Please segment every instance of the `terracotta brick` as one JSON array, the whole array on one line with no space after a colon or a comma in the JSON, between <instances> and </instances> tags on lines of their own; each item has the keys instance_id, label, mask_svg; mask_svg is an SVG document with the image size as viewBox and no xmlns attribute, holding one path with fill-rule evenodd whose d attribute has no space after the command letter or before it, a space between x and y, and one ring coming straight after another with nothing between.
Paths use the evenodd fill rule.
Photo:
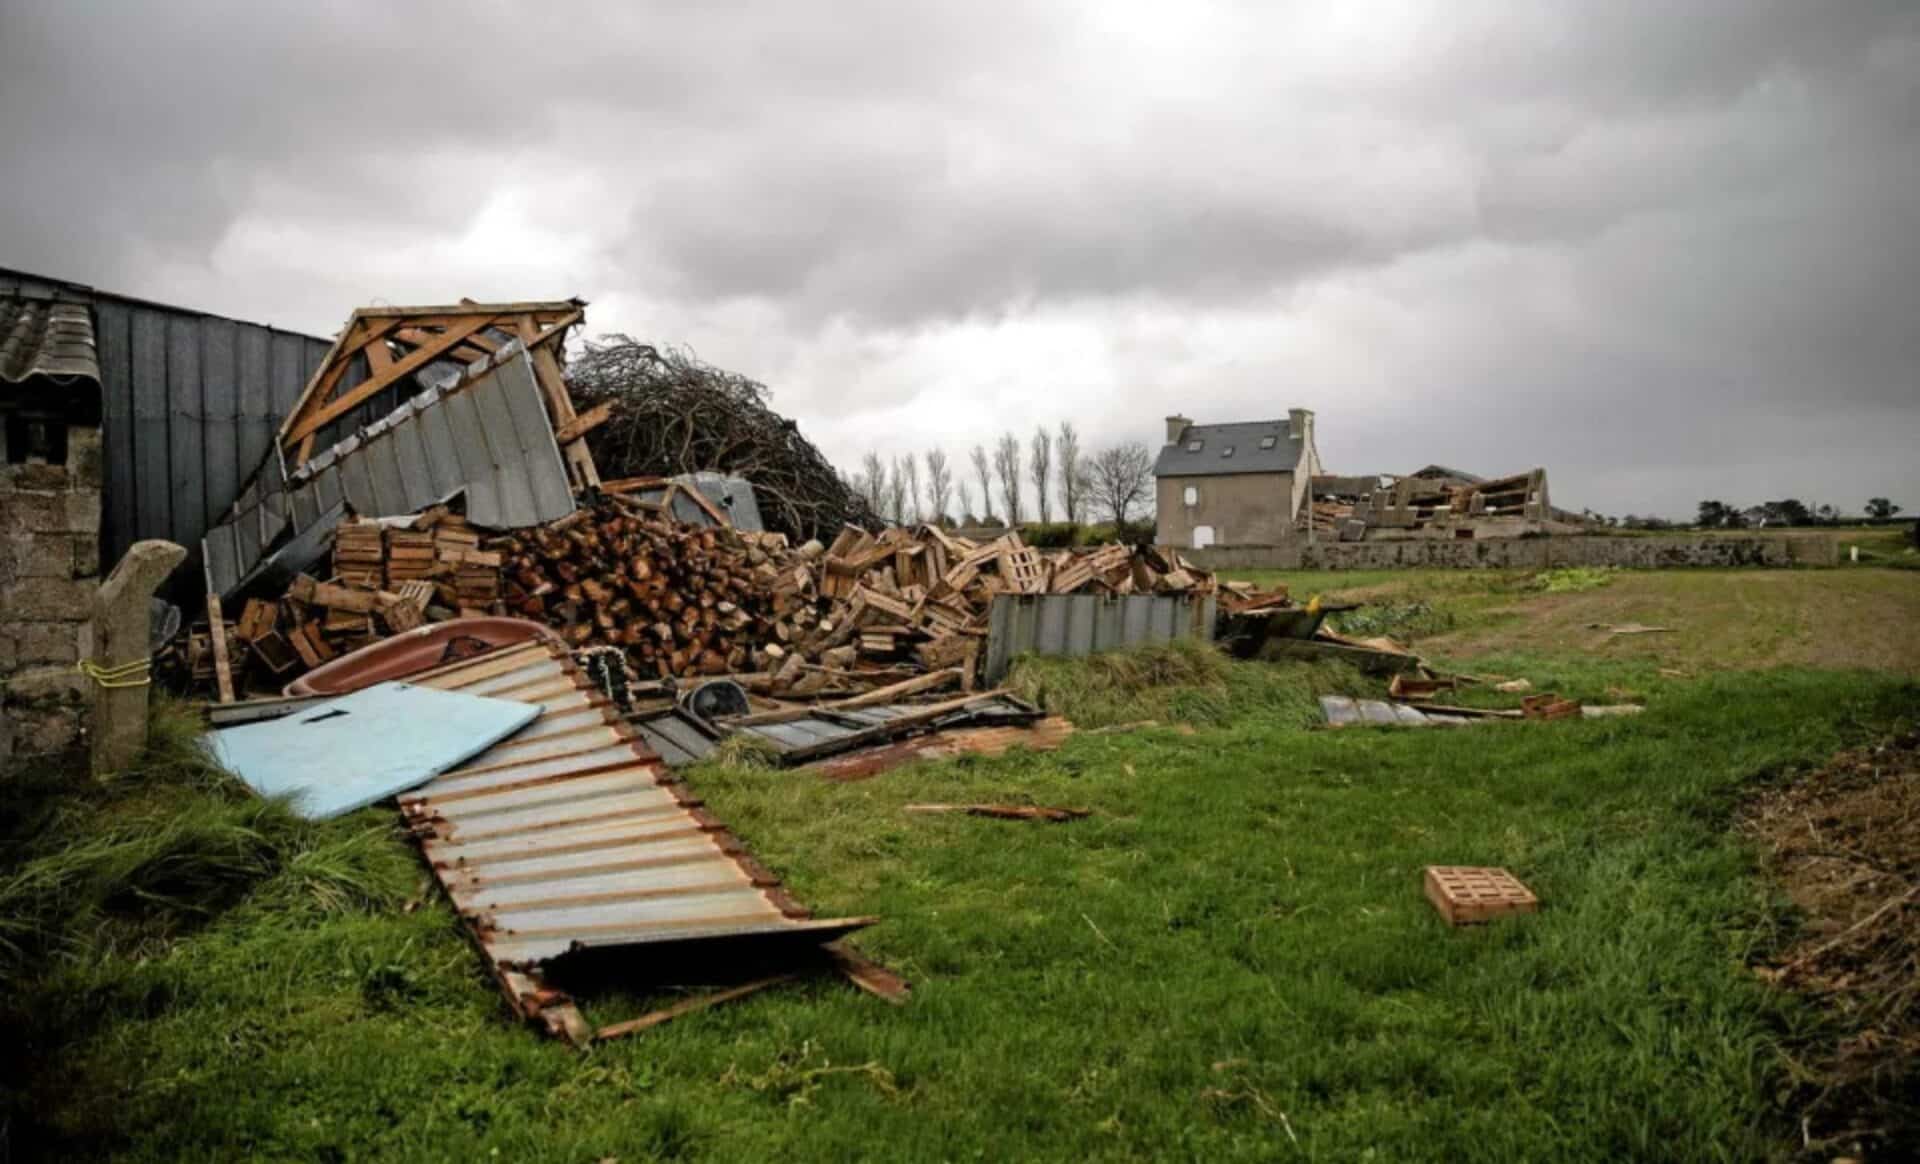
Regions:
<instances>
[{"instance_id":1,"label":"terracotta brick","mask_svg":"<svg viewBox=\"0 0 1920 1164\"><path fill-rule=\"evenodd\" d=\"M1538 901L1533 892L1502 868L1430 866L1424 872L1425 895L1449 923L1456 926L1481 923L1510 914L1537 912Z\"/></svg>"}]
</instances>

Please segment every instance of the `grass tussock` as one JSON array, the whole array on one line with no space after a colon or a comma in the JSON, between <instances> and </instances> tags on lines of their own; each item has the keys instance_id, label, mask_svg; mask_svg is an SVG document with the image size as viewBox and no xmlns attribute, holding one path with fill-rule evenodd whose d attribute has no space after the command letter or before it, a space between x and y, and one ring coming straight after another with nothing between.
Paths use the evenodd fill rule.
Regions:
<instances>
[{"instance_id":1,"label":"grass tussock","mask_svg":"<svg viewBox=\"0 0 1920 1164\"><path fill-rule=\"evenodd\" d=\"M55 958L92 959L117 951L151 949L256 895L283 908L309 908L322 912L368 908L389 898L397 876L389 842L395 826L355 827L305 821L278 801L261 799L212 762L202 745L199 724L186 709L162 702L155 710L148 748L139 765L103 779L67 771L59 779L10 781L4 813L10 858L0 867L0 979L13 982Z\"/></svg>"},{"instance_id":2,"label":"grass tussock","mask_svg":"<svg viewBox=\"0 0 1920 1164\"><path fill-rule=\"evenodd\" d=\"M1318 696L1327 693L1359 693L1367 689L1361 676L1343 665L1293 663L1237 664L1208 644L1184 640L1156 646L1103 653L1077 659L1030 656L1017 661L1006 682L1017 695L1088 728L1152 720L1219 727L1243 718L1307 727L1318 720Z\"/></svg>"},{"instance_id":3,"label":"grass tussock","mask_svg":"<svg viewBox=\"0 0 1920 1164\"><path fill-rule=\"evenodd\" d=\"M1536 587L1545 593L1576 593L1598 589L1609 584L1619 572L1614 567L1567 567L1544 571L1535 577Z\"/></svg>"}]
</instances>

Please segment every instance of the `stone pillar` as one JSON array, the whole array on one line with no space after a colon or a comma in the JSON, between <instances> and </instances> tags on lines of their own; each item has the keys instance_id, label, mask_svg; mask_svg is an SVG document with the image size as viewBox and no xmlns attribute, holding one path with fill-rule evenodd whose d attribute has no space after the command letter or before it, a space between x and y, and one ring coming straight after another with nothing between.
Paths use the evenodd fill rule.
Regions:
<instances>
[{"instance_id":1,"label":"stone pillar","mask_svg":"<svg viewBox=\"0 0 1920 1164\"><path fill-rule=\"evenodd\" d=\"M33 460L0 468L0 759L61 752L79 745L83 736L87 683L77 670L78 660L92 656L92 600L99 581L102 454L99 428L88 425L69 425L64 463Z\"/></svg>"},{"instance_id":2,"label":"stone pillar","mask_svg":"<svg viewBox=\"0 0 1920 1164\"><path fill-rule=\"evenodd\" d=\"M150 685L141 681L149 674L138 665L150 656L150 601L155 590L187 556L186 548L163 540L147 540L134 543L93 597L93 624L96 647L91 756L93 769L98 775L121 770L136 760L146 741Z\"/></svg>"}]
</instances>

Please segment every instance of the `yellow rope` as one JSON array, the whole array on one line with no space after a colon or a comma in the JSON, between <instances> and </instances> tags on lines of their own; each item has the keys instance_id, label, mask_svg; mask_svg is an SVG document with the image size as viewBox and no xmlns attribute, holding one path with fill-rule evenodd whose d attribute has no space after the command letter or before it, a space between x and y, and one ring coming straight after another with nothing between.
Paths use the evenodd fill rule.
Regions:
<instances>
[{"instance_id":1,"label":"yellow rope","mask_svg":"<svg viewBox=\"0 0 1920 1164\"><path fill-rule=\"evenodd\" d=\"M92 660L80 660L75 669L103 688L130 688L151 685L150 658L141 658L127 663L109 667L103 667Z\"/></svg>"}]
</instances>

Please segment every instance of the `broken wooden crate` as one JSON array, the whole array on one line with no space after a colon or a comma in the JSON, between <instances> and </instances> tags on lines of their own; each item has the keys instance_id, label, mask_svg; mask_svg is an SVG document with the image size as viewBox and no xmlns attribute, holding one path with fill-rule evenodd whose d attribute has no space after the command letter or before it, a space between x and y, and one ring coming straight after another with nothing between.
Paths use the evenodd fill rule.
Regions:
<instances>
[{"instance_id":1,"label":"broken wooden crate","mask_svg":"<svg viewBox=\"0 0 1920 1164\"><path fill-rule=\"evenodd\" d=\"M1446 921L1455 926L1484 923L1508 915L1537 912L1539 903L1535 895L1504 868L1477 867L1430 866L1424 870L1425 895Z\"/></svg>"}]
</instances>

